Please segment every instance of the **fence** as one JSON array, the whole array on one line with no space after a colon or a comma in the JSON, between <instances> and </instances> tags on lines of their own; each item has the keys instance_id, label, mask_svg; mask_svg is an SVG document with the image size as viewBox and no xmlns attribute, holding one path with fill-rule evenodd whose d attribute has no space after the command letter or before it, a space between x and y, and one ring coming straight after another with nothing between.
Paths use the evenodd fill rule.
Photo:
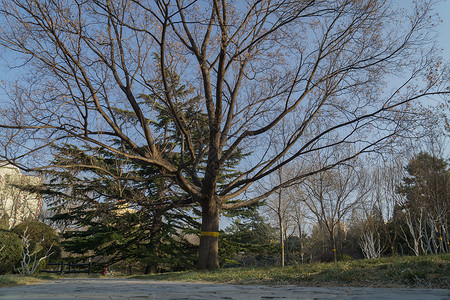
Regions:
<instances>
[{"instance_id":1,"label":"fence","mask_svg":"<svg viewBox=\"0 0 450 300\"><path fill-rule=\"evenodd\" d=\"M93 266L91 262L87 263L66 263L63 261L59 263L47 263L47 268L50 266L59 266L54 271L52 267L51 270L41 270L41 272L54 273L64 274L64 273L68 274L73 273L86 273L90 274L93 273Z\"/></svg>"}]
</instances>

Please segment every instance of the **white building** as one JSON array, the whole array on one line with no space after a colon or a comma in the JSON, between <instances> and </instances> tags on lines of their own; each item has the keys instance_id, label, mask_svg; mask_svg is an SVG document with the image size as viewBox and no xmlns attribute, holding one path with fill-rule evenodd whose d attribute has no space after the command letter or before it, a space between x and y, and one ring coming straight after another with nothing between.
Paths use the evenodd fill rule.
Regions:
<instances>
[{"instance_id":1,"label":"white building","mask_svg":"<svg viewBox=\"0 0 450 300\"><path fill-rule=\"evenodd\" d=\"M0 161L0 219L3 223L7 223L10 229L11 228L27 219L37 219L41 213L43 203L42 198L39 194L23 190L19 187L30 186L30 185L35 186L42 184L42 178L34 176L25 176L17 167Z\"/></svg>"}]
</instances>

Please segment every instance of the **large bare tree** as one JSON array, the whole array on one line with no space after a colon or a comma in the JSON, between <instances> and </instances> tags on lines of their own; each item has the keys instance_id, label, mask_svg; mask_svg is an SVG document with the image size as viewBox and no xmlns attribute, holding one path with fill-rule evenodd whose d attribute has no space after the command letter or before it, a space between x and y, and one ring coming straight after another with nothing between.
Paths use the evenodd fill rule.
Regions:
<instances>
[{"instance_id":1,"label":"large bare tree","mask_svg":"<svg viewBox=\"0 0 450 300\"><path fill-rule=\"evenodd\" d=\"M432 1L416 1L410 11L398 11L392 6L397 1L375 0L266 0L231 1L169 0L141 1L133 0L70 0L2 0L0 42L4 59L24 77L9 89L9 99L1 99L2 155L17 165L30 168L22 159L53 144L82 143L103 147L124 157L158 168L161 176L174 183L202 208L202 227L198 268L218 268L219 215L221 210L246 206L265 198L279 188L320 170L308 170L280 183L261 195L250 188L255 183L295 160L313 157L315 152L351 144L354 151L346 157L327 161L320 169L327 169L391 142L398 133L406 129L414 112L413 101L448 92L444 65L433 45L432 24L437 22L432 11ZM238 152L249 154L239 163L240 171L224 179L221 175ZM273 138L279 131L282 122L289 125L286 140L275 148ZM199 94L195 102L176 86Z\"/></svg>"}]
</instances>

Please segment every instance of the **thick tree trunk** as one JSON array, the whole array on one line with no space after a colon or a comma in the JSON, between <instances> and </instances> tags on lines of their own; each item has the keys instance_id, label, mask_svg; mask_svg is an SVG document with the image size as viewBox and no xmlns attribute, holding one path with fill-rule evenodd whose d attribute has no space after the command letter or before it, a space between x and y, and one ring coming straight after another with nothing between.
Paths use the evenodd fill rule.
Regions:
<instances>
[{"instance_id":1,"label":"thick tree trunk","mask_svg":"<svg viewBox=\"0 0 450 300\"><path fill-rule=\"evenodd\" d=\"M200 240L198 263L198 268L210 270L219 268L218 245L219 223L219 219L220 209L215 199L212 199L206 203L202 204L202 229Z\"/></svg>"}]
</instances>

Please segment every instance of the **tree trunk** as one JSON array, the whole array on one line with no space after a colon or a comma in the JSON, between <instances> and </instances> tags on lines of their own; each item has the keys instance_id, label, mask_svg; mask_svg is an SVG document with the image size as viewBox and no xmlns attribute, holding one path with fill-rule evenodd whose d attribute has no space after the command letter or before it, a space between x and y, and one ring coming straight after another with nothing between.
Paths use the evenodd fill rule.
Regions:
<instances>
[{"instance_id":1,"label":"tree trunk","mask_svg":"<svg viewBox=\"0 0 450 300\"><path fill-rule=\"evenodd\" d=\"M280 213L280 211L278 216L279 218L279 228L280 232L279 234L281 250L281 267L284 267L285 263L285 239L284 224L283 219Z\"/></svg>"},{"instance_id":2,"label":"tree trunk","mask_svg":"<svg viewBox=\"0 0 450 300\"><path fill-rule=\"evenodd\" d=\"M303 237L301 223L299 222L296 224L298 225L299 235L299 251L301 258L301 262L303 266L304 260L303 243Z\"/></svg>"},{"instance_id":3,"label":"tree trunk","mask_svg":"<svg viewBox=\"0 0 450 300\"><path fill-rule=\"evenodd\" d=\"M333 258L334 262L337 262L337 255L336 242L336 238L334 232L332 232L331 235L331 242Z\"/></svg>"},{"instance_id":4,"label":"tree trunk","mask_svg":"<svg viewBox=\"0 0 450 300\"><path fill-rule=\"evenodd\" d=\"M215 199L208 199L207 203L202 204L202 230L200 238L198 266L199 269L205 269L210 270L219 268L218 249L219 220L220 210Z\"/></svg>"},{"instance_id":5,"label":"tree trunk","mask_svg":"<svg viewBox=\"0 0 450 300\"><path fill-rule=\"evenodd\" d=\"M285 236L284 219L284 215L282 210L283 200L282 195L282 191L281 189L278 193L278 199L277 214L279 226L279 236L281 251L281 267L284 267L285 263ZM281 181L281 174L279 174L280 178Z\"/></svg>"}]
</instances>

